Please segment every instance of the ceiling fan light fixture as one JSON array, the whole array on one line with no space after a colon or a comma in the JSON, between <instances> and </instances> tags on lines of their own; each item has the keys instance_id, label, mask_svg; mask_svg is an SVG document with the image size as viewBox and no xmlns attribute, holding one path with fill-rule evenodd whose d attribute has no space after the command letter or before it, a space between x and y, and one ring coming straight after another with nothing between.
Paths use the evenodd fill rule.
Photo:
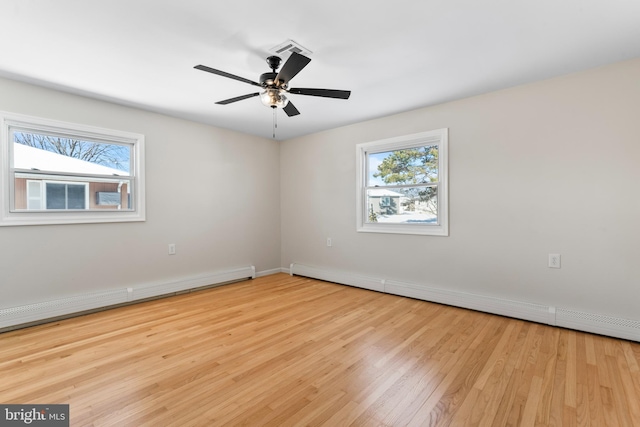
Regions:
<instances>
[{"instance_id":1,"label":"ceiling fan light fixture","mask_svg":"<svg viewBox=\"0 0 640 427\"><path fill-rule=\"evenodd\" d=\"M288 98L285 95L286 92L282 89L274 88L267 88L260 93L260 98L262 103L266 106L274 108L284 108L289 102Z\"/></svg>"}]
</instances>

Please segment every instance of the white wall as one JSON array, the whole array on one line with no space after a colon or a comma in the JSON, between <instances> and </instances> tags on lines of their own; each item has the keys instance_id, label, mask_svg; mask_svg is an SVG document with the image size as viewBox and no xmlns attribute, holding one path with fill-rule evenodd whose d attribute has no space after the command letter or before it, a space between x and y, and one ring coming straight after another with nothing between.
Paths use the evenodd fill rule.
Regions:
<instances>
[{"instance_id":1,"label":"white wall","mask_svg":"<svg viewBox=\"0 0 640 427\"><path fill-rule=\"evenodd\" d=\"M144 134L146 138L146 222L75 225L0 227L0 308L9 307L78 294L182 279L254 264L258 272L278 268L280 263L279 146L276 142L161 115L67 94L0 78L0 110ZM168 257L166 248L169 243L177 244L177 255Z\"/></svg>"},{"instance_id":2,"label":"white wall","mask_svg":"<svg viewBox=\"0 0 640 427\"><path fill-rule=\"evenodd\" d=\"M455 291L561 307L629 319L640 319L638 281L640 277L640 88L640 59L367 122L283 142L281 148L282 266L286 268L291 262ZM356 232L355 203L355 144L444 127L450 128L450 237L366 234ZM562 269L547 268L548 253L562 254ZM326 247L326 237L332 237L333 247Z\"/></svg>"}]
</instances>

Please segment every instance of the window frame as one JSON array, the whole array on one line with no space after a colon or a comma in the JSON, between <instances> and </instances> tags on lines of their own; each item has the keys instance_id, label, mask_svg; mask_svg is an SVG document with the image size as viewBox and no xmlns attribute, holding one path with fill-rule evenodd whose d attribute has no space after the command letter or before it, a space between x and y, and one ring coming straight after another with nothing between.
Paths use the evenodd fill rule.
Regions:
<instances>
[{"instance_id":1,"label":"window frame","mask_svg":"<svg viewBox=\"0 0 640 427\"><path fill-rule=\"evenodd\" d=\"M449 236L448 175L448 128L434 130L357 144L356 148L356 228L358 232L443 236ZM375 187L368 186L369 166L369 155L389 151L393 151L432 145L438 145L438 186L437 199L438 211L436 224L405 223L401 224L367 222L367 189ZM386 188L386 186L380 186L375 188ZM394 185L388 187L393 190Z\"/></svg>"},{"instance_id":2,"label":"window frame","mask_svg":"<svg viewBox=\"0 0 640 427\"><path fill-rule=\"evenodd\" d=\"M146 221L145 204L144 156L144 135L135 133L55 120L0 111L0 226L10 226L123 222ZM132 198L134 202L130 209L96 210L89 209L75 210L47 209L45 204L44 209L34 211L13 209L15 189L15 175L22 172L14 170L13 142L11 138L12 130L17 130L36 133L47 133L67 137L111 144L127 145L131 146L130 174L126 178L132 185ZM85 178L81 176L72 177L71 181L92 181L92 176L88 173ZM55 180L55 177L43 174L36 178L45 181Z\"/></svg>"}]
</instances>

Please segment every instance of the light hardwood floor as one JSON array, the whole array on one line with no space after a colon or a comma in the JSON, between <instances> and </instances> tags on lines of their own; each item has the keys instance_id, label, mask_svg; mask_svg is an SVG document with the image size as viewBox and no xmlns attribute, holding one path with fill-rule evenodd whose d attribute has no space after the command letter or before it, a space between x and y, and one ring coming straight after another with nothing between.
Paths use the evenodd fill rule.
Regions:
<instances>
[{"instance_id":1,"label":"light hardwood floor","mask_svg":"<svg viewBox=\"0 0 640 427\"><path fill-rule=\"evenodd\" d=\"M71 426L200 426L237 425L258 426L347 425L370 426L640 426L640 344L302 278L280 274L0 334L0 403L70 403Z\"/></svg>"}]
</instances>

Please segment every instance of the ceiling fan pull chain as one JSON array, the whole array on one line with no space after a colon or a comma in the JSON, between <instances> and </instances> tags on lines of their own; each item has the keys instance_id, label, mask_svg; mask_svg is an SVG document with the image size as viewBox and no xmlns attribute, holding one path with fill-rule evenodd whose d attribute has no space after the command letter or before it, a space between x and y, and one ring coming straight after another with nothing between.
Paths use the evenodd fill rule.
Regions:
<instances>
[{"instance_id":1,"label":"ceiling fan pull chain","mask_svg":"<svg viewBox=\"0 0 640 427\"><path fill-rule=\"evenodd\" d=\"M276 129L278 129L278 117L275 113L279 110L277 108L273 107L273 139L276 139Z\"/></svg>"}]
</instances>

